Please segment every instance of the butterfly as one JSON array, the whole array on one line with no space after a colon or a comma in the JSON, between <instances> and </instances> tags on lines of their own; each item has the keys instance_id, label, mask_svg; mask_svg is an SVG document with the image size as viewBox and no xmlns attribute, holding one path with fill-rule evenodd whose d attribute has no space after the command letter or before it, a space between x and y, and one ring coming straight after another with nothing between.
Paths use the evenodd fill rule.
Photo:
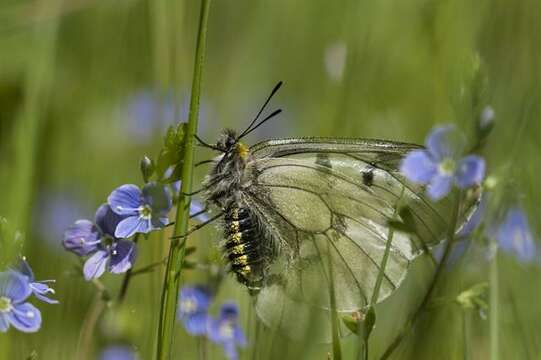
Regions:
<instances>
[{"instance_id":1,"label":"butterfly","mask_svg":"<svg viewBox=\"0 0 541 360\"><path fill-rule=\"evenodd\" d=\"M229 266L239 282L247 287L253 297L257 314L268 325L294 335L316 312L327 319L332 309L345 315L359 310L371 302L387 243L391 239L388 257L375 301L380 302L400 286L412 261L426 250L442 241L448 228L453 202L445 199L435 203L425 196L423 187L408 181L398 171L401 160L409 152L422 147L417 145L383 140L322 138L295 138L267 140L250 147L241 142L244 137L280 112L275 111L257 123L259 117L281 83L275 88L251 124L241 134L225 129L215 146L198 139L202 144L220 152L204 181L205 200L219 208L224 238L220 247ZM460 208L458 224L463 224L474 210L479 199L479 193L472 192ZM409 230L396 228L391 225L403 221L400 209L407 209Z\"/></svg>"}]
</instances>

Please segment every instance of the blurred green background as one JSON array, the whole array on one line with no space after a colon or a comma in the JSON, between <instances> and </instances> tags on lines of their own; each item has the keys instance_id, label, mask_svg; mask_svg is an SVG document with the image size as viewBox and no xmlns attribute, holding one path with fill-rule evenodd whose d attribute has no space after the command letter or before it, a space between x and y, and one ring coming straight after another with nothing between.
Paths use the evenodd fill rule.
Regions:
<instances>
[{"instance_id":1,"label":"blurred green background","mask_svg":"<svg viewBox=\"0 0 541 360\"><path fill-rule=\"evenodd\" d=\"M39 279L54 279L60 305L39 304L44 321L39 333L28 335L13 331L0 335L0 359L25 359L35 350L38 359L93 359L101 348L114 341L128 341L136 346L142 359L152 359L162 277L161 271L139 277L130 288L126 306L119 311L104 311L117 317L99 318L101 302L92 284L84 281L74 270L78 260L59 245L65 228L78 218L90 218L112 189L124 183L142 184L138 162L143 155L157 156L167 125L187 118L200 1L164 0L37 0L31 1L1 0L0 5L0 185L0 213L25 234L24 247L7 247L0 252L26 255ZM311 136L373 137L420 143L435 123L455 122L467 133L471 133L481 106L492 105L497 123L485 149L489 172L513 183L512 201L520 201L528 211L532 229L541 230L538 206L541 200L538 189L541 164L539 160L541 75L541 2L533 0L440 0L328 1L314 0L234 1L214 0L211 8L207 62L204 69L199 134L211 143L223 127L244 128L278 80L285 82L272 104L285 112L250 136L249 144L270 137ZM540 359L541 345L540 273L538 264L521 264L511 256L500 254L500 359ZM463 317L459 306L450 305L431 311L395 353L395 359L463 359ZM370 355L375 359L412 309L406 304L420 300L419 284L424 275L422 267L411 272L403 289L382 305ZM326 359L331 347L292 343L274 335L242 352L246 358L292 358ZM488 279L488 263L471 251L446 275L437 295L453 297L472 284ZM253 340L253 313L246 290L228 277L217 296L241 303L243 324L249 340ZM488 322L472 311L468 315L472 359L489 359ZM167 250L167 239L155 234L141 244L138 265L162 259ZM199 247L193 258L217 257L213 249L221 234L210 228L190 240ZM197 343L178 326L176 340L178 359L197 358ZM122 278L106 274L103 281L115 294ZM186 283L206 280L204 272L186 271ZM344 340L345 357L352 357L354 338ZM221 349L211 346L209 358L222 358ZM198 148L196 157L205 160L210 154ZM197 180L205 174L200 168Z\"/></svg>"}]
</instances>

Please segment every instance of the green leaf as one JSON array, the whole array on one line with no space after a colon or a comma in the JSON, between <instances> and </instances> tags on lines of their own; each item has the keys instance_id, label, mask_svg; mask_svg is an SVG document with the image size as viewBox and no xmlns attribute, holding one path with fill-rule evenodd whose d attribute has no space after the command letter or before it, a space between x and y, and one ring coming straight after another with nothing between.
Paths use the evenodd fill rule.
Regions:
<instances>
[{"instance_id":1,"label":"green leaf","mask_svg":"<svg viewBox=\"0 0 541 360\"><path fill-rule=\"evenodd\" d=\"M159 179L163 182L168 183L172 183L180 180L184 156L186 139L186 123L179 123L178 125L169 127L164 139L164 146L161 150L157 160L156 171ZM169 168L173 168L173 172L165 179L165 173Z\"/></svg>"}]
</instances>

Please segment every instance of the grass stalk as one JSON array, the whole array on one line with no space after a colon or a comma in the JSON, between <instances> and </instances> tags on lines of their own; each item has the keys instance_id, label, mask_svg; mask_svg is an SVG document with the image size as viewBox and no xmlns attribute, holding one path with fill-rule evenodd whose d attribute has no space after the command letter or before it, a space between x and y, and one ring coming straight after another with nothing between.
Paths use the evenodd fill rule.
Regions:
<instances>
[{"instance_id":1,"label":"grass stalk","mask_svg":"<svg viewBox=\"0 0 541 360\"><path fill-rule=\"evenodd\" d=\"M380 358L380 360L384 360L389 358L402 342L406 336L413 328L426 308L441 277L447 261L451 253L455 240L455 234L457 225L459 208L460 206L461 193L459 191L455 196L455 203L453 207L453 211L447 234L447 241L442 258L438 266L420 305L405 326L387 348Z\"/></svg>"},{"instance_id":2,"label":"grass stalk","mask_svg":"<svg viewBox=\"0 0 541 360\"><path fill-rule=\"evenodd\" d=\"M489 273L490 283L490 290L489 294L490 300L490 308L489 312L490 318L490 360L499 360L499 296L498 261L498 252L495 244L491 244L493 247L493 257L490 263Z\"/></svg>"},{"instance_id":3,"label":"grass stalk","mask_svg":"<svg viewBox=\"0 0 541 360\"><path fill-rule=\"evenodd\" d=\"M176 312L176 308L180 286L180 274L185 253L185 239L179 237L186 233L188 228L189 212L191 197L181 195L177 207L175 224L168 257L165 278L163 284L157 340L156 360L172 359L173 338ZM186 139L184 161L182 171L182 181L181 194L191 193L192 189L194 153L194 136L197 130L202 76L206 52L207 26L211 0L201 0L201 6L195 58L191 97Z\"/></svg>"}]
</instances>

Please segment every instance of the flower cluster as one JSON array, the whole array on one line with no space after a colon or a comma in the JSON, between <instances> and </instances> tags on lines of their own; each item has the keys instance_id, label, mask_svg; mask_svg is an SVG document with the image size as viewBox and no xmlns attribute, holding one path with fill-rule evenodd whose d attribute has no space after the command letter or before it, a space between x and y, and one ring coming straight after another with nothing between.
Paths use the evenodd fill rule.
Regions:
<instances>
[{"instance_id":1,"label":"flower cluster","mask_svg":"<svg viewBox=\"0 0 541 360\"><path fill-rule=\"evenodd\" d=\"M36 281L32 270L24 258L19 265L16 269L11 269L4 272L0 272L0 332L6 332L12 326L20 331L29 333L38 331L41 326L41 312L34 306L28 302L29 297L33 295L40 300L50 304L55 304L59 302L49 298L46 294L54 294L54 290L46 285L54 280Z\"/></svg>"},{"instance_id":2,"label":"flower cluster","mask_svg":"<svg viewBox=\"0 0 541 360\"><path fill-rule=\"evenodd\" d=\"M483 181L485 173L485 164L484 159L476 155L468 155L463 157L463 140L453 126L436 127L430 134L426 141L426 149L412 151L405 157L401 165L401 172L412 181L427 185L428 196L434 200L443 199L451 190L454 183L461 190L476 185L478 185Z\"/></svg>"},{"instance_id":3,"label":"flower cluster","mask_svg":"<svg viewBox=\"0 0 541 360\"><path fill-rule=\"evenodd\" d=\"M127 239L138 233L146 234L152 231L165 227L169 222L167 215L172 206L171 194L167 187L154 183L148 183L141 189L135 185L128 184L120 186L109 195L107 203L103 204L97 209L94 222L85 219L77 221L65 231L63 243L65 249L72 252L81 257L88 257L84 265L83 273L87 280L98 278L106 271L117 274L126 272L133 266L137 253L136 243Z\"/></svg>"},{"instance_id":4,"label":"flower cluster","mask_svg":"<svg viewBox=\"0 0 541 360\"><path fill-rule=\"evenodd\" d=\"M238 359L237 346L243 347L247 344L245 336L243 331L238 323L239 317L239 310L237 305L233 303L226 303L221 306L220 312L218 317L214 318L208 314L208 309L212 301L212 297L208 290L202 287L196 286L194 287L182 287L180 294L178 313L178 318L182 323L189 334L197 336L206 336L213 342L219 345L223 348L228 359Z\"/></svg>"},{"instance_id":5,"label":"flower cluster","mask_svg":"<svg viewBox=\"0 0 541 360\"><path fill-rule=\"evenodd\" d=\"M401 171L408 180L426 185L428 196L435 201L445 197L450 191L453 184L462 189L481 184L485 176L485 164L484 159L476 155L469 155L463 156L462 150L464 141L453 126L444 126L433 129L426 140L426 150L414 150L405 157L401 165ZM515 254L522 262L531 261L537 256L536 247L526 214L518 205L514 205L507 209L502 216L496 219L485 219L487 207L487 194L485 194L476 210L457 234L458 242L453 250L450 261L452 263L466 251L467 245L466 239L484 222L484 236L495 241L502 250ZM488 109L484 115L487 119L482 120L486 122L494 115L492 109ZM441 258L443 248L435 248L434 256Z\"/></svg>"}]
</instances>

